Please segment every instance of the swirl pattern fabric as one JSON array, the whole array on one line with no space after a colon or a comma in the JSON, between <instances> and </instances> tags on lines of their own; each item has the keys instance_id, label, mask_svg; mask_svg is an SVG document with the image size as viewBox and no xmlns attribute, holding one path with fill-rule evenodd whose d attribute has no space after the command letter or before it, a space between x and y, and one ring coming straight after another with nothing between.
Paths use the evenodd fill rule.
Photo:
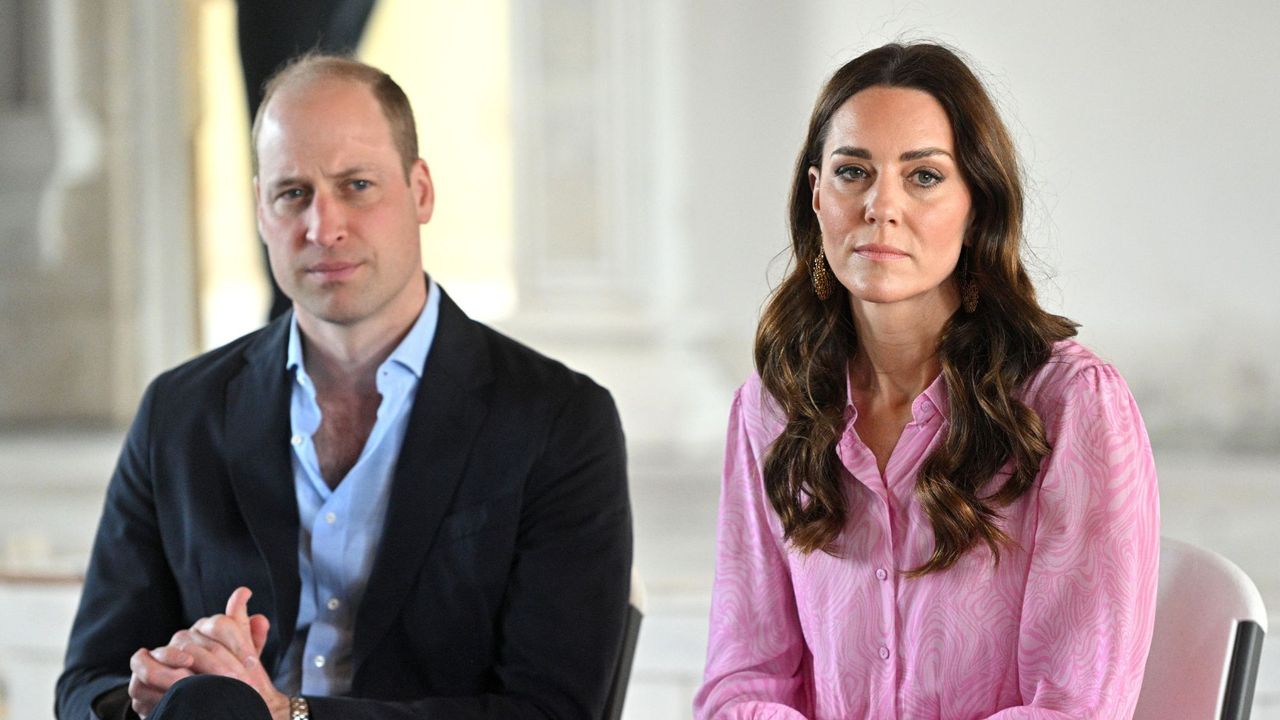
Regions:
<instances>
[{"instance_id":1,"label":"swirl pattern fabric","mask_svg":"<svg viewBox=\"0 0 1280 720\"><path fill-rule=\"evenodd\" d=\"M782 428L781 418L754 375L737 391L731 412L718 523L718 554L704 682L694 701L695 717L740 720L979 720L1110 720L1133 716L1154 622L1159 540L1159 513L1155 467L1145 427L1127 385L1115 369L1075 342L1065 341L1021 391L1021 398L1043 419L1051 448L1032 489L1002 511L1001 525L1017 546L1001 550L998 565L985 545L976 547L948 570L913 579L902 574L926 561L934 547L930 523L914 493L916 475L927 456L946 436L948 408L941 376L912 403L913 419L904 430L881 476L874 457L854 432L855 409L850 401L837 453L846 472L850 514L838 557L821 552L803 556L784 543L780 521L767 500L760 475L765 453ZM991 480L993 489L1007 476L1007 468Z\"/></svg>"}]
</instances>

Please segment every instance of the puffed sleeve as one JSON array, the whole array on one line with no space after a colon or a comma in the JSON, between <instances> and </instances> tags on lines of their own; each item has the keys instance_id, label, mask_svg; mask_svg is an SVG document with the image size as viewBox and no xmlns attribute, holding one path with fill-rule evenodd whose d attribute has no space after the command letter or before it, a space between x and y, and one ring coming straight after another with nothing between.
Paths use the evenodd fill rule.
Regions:
<instances>
[{"instance_id":1,"label":"puffed sleeve","mask_svg":"<svg viewBox=\"0 0 1280 720\"><path fill-rule=\"evenodd\" d=\"M753 442L760 419L745 410L744 393L751 392L752 382L737 391L730 414L717 533L717 559L711 611L707 661L702 685L694 700L694 716L699 720L803 720L808 691L801 675L805 647L784 550L769 521L772 510L763 489L758 451Z\"/></svg>"},{"instance_id":2,"label":"puffed sleeve","mask_svg":"<svg viewBox=\"0 0 1280 720\"><path fill-rule=\"evenodd\" d=\"M1131 718L1137 701L1154 623L1159 543L1159 517L1156 472L1147 433L1129 389L1113 367L1098 364L1081 370L1066 388L1038 498L1036 530L1024 600L1018 651L1020 690L1025 705L997 712L990 720L1105 720Z\"/></svg>"}]
</instances>

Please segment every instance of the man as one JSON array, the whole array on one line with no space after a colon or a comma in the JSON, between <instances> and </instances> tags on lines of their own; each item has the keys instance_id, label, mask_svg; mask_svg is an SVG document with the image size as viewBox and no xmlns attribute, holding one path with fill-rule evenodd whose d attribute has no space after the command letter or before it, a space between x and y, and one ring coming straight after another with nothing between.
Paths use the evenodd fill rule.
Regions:
<instances>
[{"instance_id":1,"label":"man","mask_svg":"<svg viewBox=\"0 0 1280 720\"><path fill-rule=\"evenodd\" d=\"M622 638L632 548L623 443L616 411L608 393L584 377L468 319L422 270L417 229L433 212L433 187L426 164L418 157L409 102L386 74L351 60L313 55L289 66L271 82L254 124L256 213L274 276L293 301L292 315L158 377L147 391L113 476L58 688L58 717L180 717L219 700L225 717L340 718L597 717Z\"/></svg>"}]
</instances>

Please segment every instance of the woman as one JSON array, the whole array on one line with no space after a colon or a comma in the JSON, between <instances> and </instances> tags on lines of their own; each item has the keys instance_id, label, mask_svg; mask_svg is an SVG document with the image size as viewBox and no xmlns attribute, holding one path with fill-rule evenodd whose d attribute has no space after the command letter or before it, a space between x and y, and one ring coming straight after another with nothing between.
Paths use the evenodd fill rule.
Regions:
<instances>
[{"instance_id":1,"label":"woman","mask_svg":"<svg viewBox=\"0 0 1280 720\"><path fill-rule=\"evenodd\" d=\"M1145 429L1130 393L1115 369L1072 340L1075 324L1040 308L1019 256L1023 198L1013 145L987 93L969 68L945 47L888 45L860 56L836 72L818 98L794 176L790 214L794 269L772 296L759 325L755 351L757 373L737 393L731 414L718 535L718 560L705 681L694 702L697 718L1043 719L1129 718L1136 702L1153 624L1159 533L1155 469Z\"/></svg>"}]
</instances>

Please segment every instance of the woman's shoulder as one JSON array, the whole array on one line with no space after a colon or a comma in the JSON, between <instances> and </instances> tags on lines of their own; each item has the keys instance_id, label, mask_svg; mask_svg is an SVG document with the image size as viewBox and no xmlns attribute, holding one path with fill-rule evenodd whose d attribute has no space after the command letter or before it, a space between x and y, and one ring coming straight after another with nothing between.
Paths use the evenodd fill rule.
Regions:
<instances>
[{"instance_id":1,"label":"woman's shoulder","mask_svg":"<svg viewBox=\"0 0 1280 720\"><path fill-rule=\"evenodd\" d=\"M1049 359L1028 380L1023 387L1022 400L1044 416L1052 413L1081 394L1103 391L1121 391L1128 394L1128 388L1116 367L1084 345L1074 340L1069 339L1055 343Z\"/></svg>"},{"instance_id":2,"label":"woman's shoulder","mask_svg":"<svg viewBox=\"0 0 1280 720\"><path fill-rule=\"evenodd\" d=\"M733 412L740 414L745 418L752 420L757 420L770 408L776 405L764 389L762 380L757 372L753 370L735 392L733 402Z\"/></svg>"},{"instance_id":3,"label":"woman's shoulder","mask_svg":"<svg viewBox=\"0 0 1280 720\"><path fill-rule=\"evenodd\" d=\"M1037 373L1033 377L1044 380L1069 381L1084 371L1091 369L1114 371L1114 366L1088 347L1073 339L1068 339L1054 343L1050 357Z\"/></svg>"},{"instance_id":4,"label":"woman's shoulder","mask_svg":"<svg viewBox=\"0 0 1280 720\"><path fill-rule=\"evenodd\" d=\"M765 388L761 379L756 371L752 371L735 392L731 413L740 418L743 425L753 439L771 442L781 431L785 424L785 414L778 404Z\"/></svg>"}]
</instances>

